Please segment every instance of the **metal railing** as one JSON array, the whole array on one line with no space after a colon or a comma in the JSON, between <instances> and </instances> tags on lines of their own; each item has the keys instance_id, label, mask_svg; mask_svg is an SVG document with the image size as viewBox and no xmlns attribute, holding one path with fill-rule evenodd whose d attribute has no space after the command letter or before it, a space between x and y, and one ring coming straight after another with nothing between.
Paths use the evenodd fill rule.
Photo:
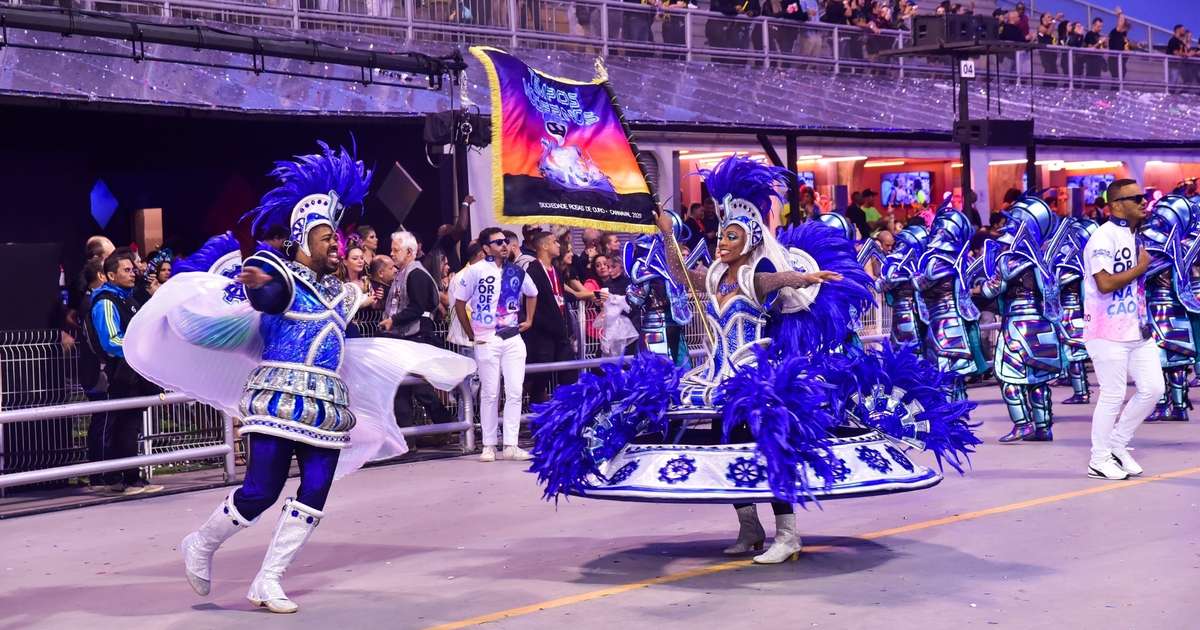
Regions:
<instances>
[{"instance_id":1,"label":"metal railing","mask_svg":"<svg viewBox=\"0 0 1200 630\"><path fill-rule=\"evenodd\" d=\"M952 72L945 60L912 58L879 58L878 52L902 47L908 39L907 31L870 31L859 27L761 17L727 16L698 8L658 9L639 4L602 0L124 0L109 2L70 0L77 9L106 11L166 22L219 22L246 26L346 33L382 38L387 46L417 48L422 44L456 45L489 44L514 49L544 49L638 59L660 58L828 72L903 77L909 74L947 78ZM1200 61L1149 53L1105 51L1078 48L1054 47L999 57L994 64L983 58L976 66L979 73L991 72L1006 81L1026 82L1030 79L1050 87L1166 91L1200 91ZM53 4L48 0L0 0L0 4Z\"/></svg>"},{"instance_id":2,"label":"metal railing","mask_svg":"<svg viewBox=\"0 0 1200 630\"><path fill-rule=\"evenodd\" d=\"M232 423L228 416L223 416L220 445L180 448L154 454L58 466L0 475L0 489L62 479L107 473L134 468L215 458L224 458L225 478L227 482L235 477L233 440L234 434ZM156 408L174 405L197 404L188 396L176 392L159 395L62 404L0 412L0 427L7 431L10 427L21 423L44 422L48 424L68 419L119 411Z\"/></svg>"},{"instance_id":3,"label":"metal railing","mask_svg":"<svg viewBox=\"0 0 1200 630\"><path fill-rule=\"evenodd\" d=\"M85 403L90 398L81 385L78 344L58 330L0 331L0 409L14 421L0 424L0 474L7 476L46 469L85 464L89 458L103 457L103 448L94 433L104 433L108 412L143 408L147 405L129 407L127 400L105 401L105 394L91 394L96 403ZM223 445L227 420L215 409L175 396L149 408L142 414L139 449L150 455L174 451L182 452L177 461L194 462L192 458L207 457L206 467L221 454L212 450L198 451L194 449ZM161 462L157 459L146 462L145 476L152 476ZM97 378L94 373L87 376L89 381ZM24 478L37 480L36 474ZM111 471L98 469L95 474Z\"/></svg>"},{"instance_id":4,"label":"metal railing","mask_svg":"<svg viewBox=\"0 0 1200 630\"><path fill-rule=\"evenodd\" d=\"M142 444L146 454L127 458L64 464L56 461L50 467L0 474L0 489L124 470L131 468L175 465L222 459L224 478L227 483L236 479L235 459L237 434L233 418L197 402L182 393L164 393L152 396L85 402L68 402L0 412L0 435L21 424L73 422L94 414L145 408ZM447 406L456 409L458 422L418 424L400 429L407 438L459 432L464 453L475 450L476 409L472 379L466 379L455 391L454 397L442 393ZM579 303L576 307L581 337L579 360L527 365L526 375L588 369L627 360L627 356L599 356L599 345L592 322L598 312L589 303ZM891 313L883 304L862 314L859 324L860 337L864 343L876 343L886 339ZM693 359L706 355L706 335L698 313L684 331ZM360 335L369 336L377 334L380 311L364 310L354 321ZM69 381L73 362L65 361L58 369L52 361L30 373L61 369ZM41 331L37 338L44 345L62 347L55 331ZM29 351L18 344L14 347L0 346L0 358L6 354L30 355ZM445 338L445 326L439 326L436 334L444 347L453 347ZM420 380L409 377L401 385L419 384ZM83 398L81 393L65 396L69 399ZM0 442L0 459L5 455ZM219 428L213 428L213 421L219 422ZM984 326L985 331L998 326Z\"/></svg>"},{"instance_id":5,"label":"metal railing","mask_svg":"<svg viewBox=\"0 0 1200 630\"><path fill-rule=\"evenodd\" d=\"M226 482L236 479L235 456L236 433L231 416L220 414L223 419L220 445L168 449L162 452L123 458L74 464L0 475L0 489L118 471L133 468L182 463L222 457L224 464L224 477ZM97 413L138 409L150 409L199 404L187 395L178 393L166 393L160 395L66 404L0 412L0 427L4 428L21 423L53 421ZM463 433L463 451L474 451L474 407L470 388L465 383L459 386L460 400L460 420L456 422L402 428L401 433L408 437L448 433ZM414 385L422 382L412 377L402 380L401 385Z\"/></svg>"}]
</instances>

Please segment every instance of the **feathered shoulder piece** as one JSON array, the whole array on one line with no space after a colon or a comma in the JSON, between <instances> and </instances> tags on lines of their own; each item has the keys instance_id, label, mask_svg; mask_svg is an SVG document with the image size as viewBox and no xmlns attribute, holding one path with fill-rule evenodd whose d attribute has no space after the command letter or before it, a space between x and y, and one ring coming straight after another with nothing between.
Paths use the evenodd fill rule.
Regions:
<instances>
[{"instance_id":1,"label":"feathered shoulder piece","mask_svg":"<svg viewBox=\"0 0 1200 630\"><path fill-rule=\"evenodd\" d=\"M356 147L352 144L350 151L343 147L334 150L325 142L317 141L320 151L314 154L295 156L294 160L278 161L270 174L279 180L279 185L264 195L258 206L244 215L243 220L249 219L256 234L270 226L279 225L294 226L293 211L302 200L313 195L335 195L337 206L328 208L328 219L335 229L340 222L345 209L361 204L367 194L373 172L355 157Z\"/></svg>"},{"instance_id":2,"label":"feathered shoulder piece","mask_svg":"<svg viewBox=\"0 0 1200 630\"><path fill-rule=\"evenodd\" d=\"M773 348L785 354L813 352L823 348L836 347L845 342L856 326L860 315L873 305L872 280L857 260L854 246L841 231L817 221L811 221L781 231L778 243L789 250L799 250L809 255L818 269L840 273L844 277L840 281L821 284L809 308L790 314L773 316L768 332L774 341Z\"/></svg>"}]
</instances>

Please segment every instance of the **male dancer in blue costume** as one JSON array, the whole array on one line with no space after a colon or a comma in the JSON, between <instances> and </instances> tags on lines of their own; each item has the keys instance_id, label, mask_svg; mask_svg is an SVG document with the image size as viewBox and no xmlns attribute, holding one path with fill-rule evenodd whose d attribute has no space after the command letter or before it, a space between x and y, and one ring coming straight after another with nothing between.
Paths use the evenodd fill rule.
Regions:
<instances>
[{"instance_id":1,"label":"male dancer in blue costume","mask_svg":"<svg viewBox=\"0 0 1200 630\"><path fill-rule=\"evenodd\" d=\"M1150 215L1139 229L1139 236L1151 257L1151 265L1145 276L1147 312L1155 340L1159 347L1167 390L1156 409L1146 421L1188 421L1191 405L1188 395L1187 373L1197 360L1197 342L1191 320L1200 314L1200 301L1192 291L1191 278L1194 259L1189 259L1186 242L1195 208L1187 198L1177 195L1168 195L1158 200L1151 209ZM1197 255L1194 249L1189 255Z\"/></svg>"},{"instance_id":2,"label":"male dancer in blue costume","mask_svg":"<svg viewBox=\"0 0 1200 630\"><path fill-rule=\"evenodd\" d=\"M1200 197L1190 196L1188 198L1192 205L1192 213L1191 223L1183 240L1184 252L1185 257L1192 263L1188 269L1191 294L1200 301ZM1191 323L1193 338L1200 340L1200 313L1194 313L1189 310L1189 319ZM1200 352L1197 352L1196 363L1192 366L1197 376L1189 382L1189 387L1200 387ZM1195 185L1193 180L1191 186Z\"/></svg>"},{"instance_id":3,"label":"male dancer in blue costume","mask_svg":"<svg viewBox=\"0 0 1200 630\"><path fill-rule=\"evenodd\" d=\"M262 566L246 595L252 602L278 613L295 612L299 607L286 596L278 580L321 520L341 449L347 446L355 418L348 408L348 391L337 373L342 360L345 327L364 298L355 284L343 284L334 276L337 247L336 225L347 205L360 203L368 189L371 173L344 150L335 153L326 147L324 153L278 164L274 173L282 185L265 196L260 206L249 214L257 228L282 218L291 225L287 259L263 250L246 257L239 278L251 306L263 314L260 330L264 341L261 367L251 374L242 402L243 435L249 435L248 466L243 484L221 503L203 525L182 542L188 580L202 596L210 591L212 555L224 540L252 524L276 501L287 479L293 456L299 461L301 484L296 498L286 500Z\"/></svg>"},{"instance_id":4,"label":"male dancer in blue costume","mask_svg":"<svg viewBox=\"0 0 1200 630\"><path fill-rule=\"evenodd\" d=\"M993 366L1014 427L999 441L1006 444L1022 441L1052 441L1052 405L1050 383L1064 369L1064 354L1058 331L1062 311L1059 295L1058 279L1046 253L1059 250L1053 238L1066 239L1069 233L1057 229L1060 219L1041 199L1026 196L1013 204L1006 213L1007 220L1002 235L989 245L984 262L986 277L982 290L985 297L999 299L1003 321Z\"/></svg>"},{"instance_id":5,"label":"male dancer in blue costume","mask_svg":"<svg viewBox=\"0 0 1200 630\"><path fill-rule=\"evenodd\" d=\"M915 225L906 227L896 234L893 249L884 259L877 286L892 311L889 339L893 344L913 344L914 352L922 353L922 346L926 334L925 327L918 314L919 297L913 283L918 273L917 263L924 252L929 240L929 232L927 228Z\"/></svg>"},{"instance_id":6,"label":"male dancer in blue costume","mask_svg":"<svg viewBox=\"0 0 1200 630\"><path fill-rule=\"evenodd\" d=\"M474 363L450 352L396 339L346 339L346 328L358 308L369 300L355 284L344 284L333 276L337 239L335 230L346 207L360 204L369 187L370 172L344 148L336 151L321 143L322 152L279 163L272 173L281 181L247 217L257 231L268 225L289 225L285 256L247 242L234 251L230 235L211 239L195 261L180 262L179 269L130 324L131 366L162 387L180 391L242 418L242 434L248 437L248 464L243 484L218 505L209 518L181 542L188 581L198 594L207 595L211 587L213 554L226 539L255 522L277 500L285 484L293 457L299 461L300 485L297 496L286 500L267 553L246 597L254 604L282 614L298 610L279 584L282 575L323 517L332 481L371 460L402 454L407 449L392 412L391 395L400 379L416 373L443 390L456 385L474 370ZM173 361L160 361L163 350L172 353ZM348 382L356 393L351 401Z\"/></svg>"},{"instance_id":7,"label":"male dancer in blue costume","mask_svg":"<svg viewBox=\"0 0 1200 630\"><path fill-rule=\"evenodd\" d=\"M1089 359L1084 342L1084 331L1085 325L1082 292L1084 269L1082 255L1089 236L1098 226L1095 222L1084 218L1071 217L1063 220L1058 229L1066 231L1065 238L1050 240L1058 243L1058 250L1047 253L1051 258L1060 286L1060 300L1062 308L1062 316L1060 322L1060 335L1067 363L1067 382L1072 386L1073 394L1061 402L1065 405L1090 404L1090 389L1086 365Z\"/></svg>"},{"instance_id":8,"label":"male dancer in blue costume","mask_svg":"<svg viewBox=\"0 0 1200 630\"><path fill-rule=\"evenodd\" d=\"M679 284L671 275L667 261L668 254L661 235L644 235L626 243L623 250L622 264L631 283L626 298L638 315L639 350L667 357L680 366L690 366L691 362L685 337L685 326L692 321L693 314L688 287ZM712 262L707 247L696 247L688 256L685 265L689 270L698 264ZM676 242L688 242L690 238L689 229L674 213L668 213L672 219Z\"/></svg>"},{"instance_id":9,"label":"male dancer in blue costume","mask_svg":"<svg viewBox=\"0 0 1200 630\"><path fill-rule=\"evenodd\" d=\"M974 231L965 214L947 205L939 209L934 219L928 246L917 261L913 284L919 293L916 304L920 322L927 326L924 349L926 356L937 364L941 371L955 373L952 396L956 400L966 400L965 377L986 372L987 366L982 350L978 322L980 315L970 296L970 241Z\"/></svg>"}]
</instances>

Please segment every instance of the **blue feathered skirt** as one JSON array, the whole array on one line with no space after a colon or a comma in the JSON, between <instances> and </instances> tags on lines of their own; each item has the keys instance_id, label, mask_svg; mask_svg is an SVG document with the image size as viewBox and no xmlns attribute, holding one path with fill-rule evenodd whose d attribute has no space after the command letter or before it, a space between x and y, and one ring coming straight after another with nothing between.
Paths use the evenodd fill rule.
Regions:
<instances>
[{"instance_id":1,"label":"blue feathered skirt","mask_svg":"<svg viewBox=\"0 0 1200 630\"><path fill-rule=\"evenodd\" d=\"M884 348L882 352L848 350L835 354L769 359L766 351L722 385L722 409L689 408L678 403L680 370L664 358L645 354L624 365L608 365L598 373L585 374L576 384L560 388L551 400L535 408L532 419L535 441L531 471L537 474L548 499L564 495L613 500L677 503L736 503L847 498L925 489L940 483L943 463L961 471L977 440L966 420L973 403L950 401L939 384L946 378L907 349ZM915 463L906 452L914 448L934 452L937 470Z\"/></svg>"}]
</instances>

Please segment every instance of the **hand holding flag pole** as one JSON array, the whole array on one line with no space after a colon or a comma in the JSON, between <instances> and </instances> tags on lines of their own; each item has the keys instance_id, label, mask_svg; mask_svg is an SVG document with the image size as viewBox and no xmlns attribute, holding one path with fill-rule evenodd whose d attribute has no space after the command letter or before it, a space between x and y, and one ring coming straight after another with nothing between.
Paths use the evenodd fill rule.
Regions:
<instances>
[{"instance_id":1,"label":"hand holding flag pole","mask_svg":"<svg viewBox=\"0 0 1200 630\"><path fill-rule=\"evenodd\" d=\"M686 285L691 299L699 314L704 314L703 306L696 292L691 272L675 236L676 214L666 208L664 203L659 209L655 216L655 220L667 249L672 255L667 256L668 266L674 275ZM707 317L701 317L709 349L715 344L715 338L708 321Z\"/></svg>"}]
</instances>

